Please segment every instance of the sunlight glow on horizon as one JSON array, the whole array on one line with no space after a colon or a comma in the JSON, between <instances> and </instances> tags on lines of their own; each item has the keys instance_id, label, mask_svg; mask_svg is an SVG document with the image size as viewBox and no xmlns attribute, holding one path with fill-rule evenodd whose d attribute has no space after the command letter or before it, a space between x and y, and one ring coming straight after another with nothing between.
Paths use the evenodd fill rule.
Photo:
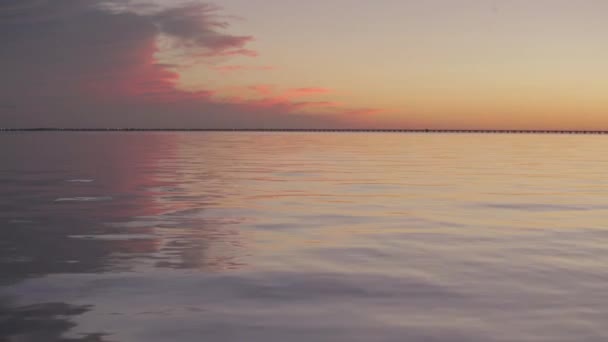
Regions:
<instances>
[{"instance_id":1,"label":"sunlight glow on horizon","mask_svg":"<svg viewBox=\"0 0 608 342\"><path fill-rule=\"evenodd\" d=\"M253 2L248 0L184 1L133 0L124 3L111 0L88 0L77 4L96 4L96 15L115 20L132 43L107 43L103 54L96 45L102 38L90 37L91 49L82 46L86 36L60 31L55 36L65 35L66 47L56 51L72 51L73 61L55 70L57 63L36 66L32 73L51 83L70 73L72 85L92 100L81 104L92 106L98 100L118 111L125 102L141 107L141 112L158 110L184 112L184 125L223 126L247 117L247 127L259 120L249 113L264 116L265 125L352 127L535 129L608 129L608 103L605 94L608 89L608 45L604 44L608 28L608 2L585 0L577 2L562 0L515 1L469 0L452 1L440 0L418 1L385 0L372 3L364 0L296 1L272 0ZM84 5L78 11L70 0L41 4L33 0L17 7L11 2L0 11L24 16L23 22L1 21L10 31L33 30L22 24L35 25L46 21L24 17L33 14L45 20L75 21L74 27L90 25L91 32L99 32L104 22L82 19L95 13ZM52 100L54 92L69 99L69 82L58 82L58 87L28 91L26 86L9 90L0 100L0 109L18 107L33 112L21 99L27 93L41 94ZM21 68L12 66L5 84L27 84L29 75ZM4 66L20 65L16 53L3 56ZM230 113L231 120L219 121L213 113L219 109ZM26 45L37 43L33 40L21 40L24 51L38 51ZM44 17L33 11L38 5L43 12L60 13ZM160 125L168 119L150 120L150 126ZM55 54L42 44L40 53ZM83 126L98 119L83 119ZM105 39L114 41L110 31ZM52 115L61 116L59 107Z\"/></svg>"}]
</instances>

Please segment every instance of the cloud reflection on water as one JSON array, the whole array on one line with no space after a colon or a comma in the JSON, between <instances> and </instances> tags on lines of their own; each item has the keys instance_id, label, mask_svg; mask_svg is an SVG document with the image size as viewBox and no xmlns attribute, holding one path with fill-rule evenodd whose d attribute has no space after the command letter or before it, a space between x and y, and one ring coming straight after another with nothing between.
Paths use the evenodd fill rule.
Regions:
<instances>
[{"instance_id":1,"label":"cloud reflection on water","mask_svg":"<svg viewBox=\"0 0 608 342\"><path fill-rule=\"evenodd\" d=\"M49 336L59 341L90 339L128 341L198 341L202 338L232 341L304 340L369 341L381 336L383 341L450 341L501 342L524 341L606 341L605 265L607 261L605 189L608 185L601 176L606 164L602 137L463 135L319 134L310 133L50 134L1 135L0 201L0 266L2 270L2 320L16 322L29 315L48 321L49 326L31 322L31 336ZM106 201L60 201L56 198L112 197ZM2 146L21 145L20 153ZM90 182L66 182L75 179L94 179ZM18 330L4 330L12 337ZM26 158L38 152L40 158Z\"/></svg>"}]
</instances>

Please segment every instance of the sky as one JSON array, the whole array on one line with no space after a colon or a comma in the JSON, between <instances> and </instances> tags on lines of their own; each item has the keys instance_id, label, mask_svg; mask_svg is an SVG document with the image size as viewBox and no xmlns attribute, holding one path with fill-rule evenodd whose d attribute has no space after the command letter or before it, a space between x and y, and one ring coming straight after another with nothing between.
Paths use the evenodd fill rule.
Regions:
<instances>
[{"instance_id":1,"label":"sky","mask_svg":"<svg viewBox=\"0 0 608 342\"><path fill-rule=\"evenodd\" d=\"M173 0L0 0L0 127L17 128L42 127L102 128L109 127L171 128L419 128L452 129L608 129L608 2L603 0L417 0L227 0L205 1Z\"/></svg>"}]
</instances>

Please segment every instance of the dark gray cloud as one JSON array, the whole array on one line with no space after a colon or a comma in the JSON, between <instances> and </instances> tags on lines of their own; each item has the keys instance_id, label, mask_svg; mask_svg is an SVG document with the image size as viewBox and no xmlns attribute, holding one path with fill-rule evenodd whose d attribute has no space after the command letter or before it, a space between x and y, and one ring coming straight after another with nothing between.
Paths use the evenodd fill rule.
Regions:
<instances>
[{"instance_id":1,"label":"dark gray cloud","mask_svg":"<svg viewBox=\"0 0 608 342\"><path fill-rule=\"evenodd\" d=\"M253 40L253 36L227 34L221 30L230 27L225 16L219 14L222 10L213 4L198 2L191 2L175 7L163 7L159 3L131 2L122 0L122 1L101 2L101 8L105 8L116 13L136 13L153 22L159 33L168 36L174 40L175 47L191 49L204 49L206 54L226 55L227 52L247 51L244 46Z\"/></svg>"},{"instance_id":2,"label":"dark gray cloud","mask_svg":"<svg viewBox=\"0 0 608 342\"><path fill-rule=\"evenodd\" d=\"M199 3L170 8L143 2L117 6L115 2L96 0L4 0L0 2L0 73L0 104L11 104L8 111L6 105L0 112L0 127L24 127L57 126L80 127L130 126L143 127L296 127L307 126L316 127L336 125L335 119L289 114L281 108L254 108L239 103L219 103L211 99L209 91L194 93L177 90L175 84L178 75L172 71L174 66L160 63L155 59L158 35L169 37L176 48L190 50L190 54L199 58L225 57L237 54L252 56L256 53L245 46L253 38L246 35L232 35L225 32L227 24L214 5Z\"/></svg>"}]
</instances>

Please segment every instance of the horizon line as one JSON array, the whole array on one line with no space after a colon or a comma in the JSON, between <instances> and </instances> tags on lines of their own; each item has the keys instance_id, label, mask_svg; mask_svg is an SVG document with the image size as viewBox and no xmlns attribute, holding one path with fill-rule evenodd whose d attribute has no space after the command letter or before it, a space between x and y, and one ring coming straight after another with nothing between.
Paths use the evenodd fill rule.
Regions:
<instances>
[{"instance_id":1,"label":"horizon line","mask_svg":"<svg viewBox=\"0 0 608 342\"><path fill-rule=\"evenodd\" d=\"M397 129L381 128L377 129L369 128L267 128L67 128L45 127L37 128L0 128L0 132L107 132L211 132L331 132L390 133L482 133L489 134L493 133L510 134L608 134L608 130L558 130L536 129Z\"/></svg>"}]
</instances>

